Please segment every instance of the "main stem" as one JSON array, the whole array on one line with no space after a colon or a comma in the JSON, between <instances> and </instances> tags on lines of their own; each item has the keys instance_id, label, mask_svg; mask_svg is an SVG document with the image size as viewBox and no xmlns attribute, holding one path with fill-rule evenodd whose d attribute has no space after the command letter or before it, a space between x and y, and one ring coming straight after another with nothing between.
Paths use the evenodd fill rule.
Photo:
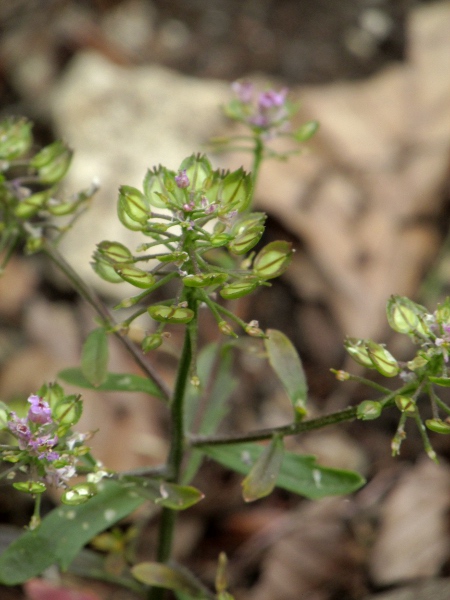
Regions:
<instances>
[{"instance_id":1,"label":"main stem","mask_svg":"<svg viewBox=\"0 0 450 600\"><path fill-rule=\"evenodd\" d=\"M186 389L189 382L192 357L192 337L195 333L197 325L197 311L196 300L189 306L194 310L195 316L186 328L182 352L178 368L177 378L171 405L171 443L167 465L169 475L167 481L178 483L180 479L185 446L184 411L184 401ZM164 507L161 518L157 551L157 562L166 563L171 557L177 511ZM150 591L148 600L161 600L165 595L166 589L154 587Z\"/></svg>"}]
</instances>

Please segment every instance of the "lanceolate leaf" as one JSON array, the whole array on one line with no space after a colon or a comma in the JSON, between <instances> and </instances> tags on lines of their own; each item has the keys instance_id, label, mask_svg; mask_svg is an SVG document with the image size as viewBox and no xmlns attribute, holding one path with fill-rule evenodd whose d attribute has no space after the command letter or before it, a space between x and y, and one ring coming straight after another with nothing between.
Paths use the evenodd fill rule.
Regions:
<instances>
[{"instance_id":1,"label":"lanceolate leaf","mask_svg":"<svg viewBox=\"0 0 450 600\"><path fill-rule=\"evenodd\" d=\"M142 583L152 586L160 587L180 592L187 595L192 600L198 600L211 597L209 594L205 596L205 589L201 583L197 581L195 577L186 571L164 564L153 562L143 562L134 566L131 571L135 578Z\"/></svg>"},{"instance_id":2,"label":"lanceolate leaf","mask_svg":"<svg viewBox=\"0 0 450 600\"><path fill-rule=\"evenodd\" d=\"M16 585L38 575L52 565L57 564L65 571L83 546L96 535L130 514L146 500L135 491L115 482L105 482L101 491L87 502L78 506L62 506L55 509L44 518L40 526L35 531L28 531L12 543L0 557L0 583L7 585Z\"/></svg>"},{"instance_id":3,"label":"lanceolate leaf","mask_svg":"<svg viewBox=\"0 0 450 600\"><path fill-rule=\"evenodd\" d=\"M161 390L156 386L154 382L149 379L132 374L108 373L103 383L95 387L88 381L79 368L69 368L63 370L58 373L58 378L72 385L87 389L94 389L101 391L144 392L154 396L162 398Z\"/></svg>"},{"instance_id":4,"label":"lanceolate leaf","mask_svg":"<svg viewBox=\"0 0 450 600\"><path fill-rule=\"evenodd\" d=\"M306 415L307 384L301 361L295 348L288 338L281 332L277 330L271 329L267 331L267 337L264 342L269 358L269 362L281 381L290 399L295 411L297 418L302 418Z\"/></svg>"},{"instance_id":5,"label":"lanceolate leaf","mask_svg":"<svg viewBox=\"0 0 450 600\"><path fill-rule=\"evenodd\" d=\"M278 477L276 481L276 486L311 499L317 499L332 495L348 494L360 488L365 482L364 478L357 473L352 471L323 467L316 464L315 456L301 455L285 451ZM264 446L256 443L247 443L243 444L207 446L200 448L206 455L223 465L242 474L247 475L264 450Z\"/></svg>"},{"instance_id":6,"label":"lanceolate leaf","mask_svg":"<svg viewBox=\"0 0 450 600\"><path fill-rule=\"evenodd\" d=\"M243 491L243 496L246 502L250 502L269 495L273 490L276 484L282 463L284 451L283 439L275 435L270 444L266 446L253 465L248 474L242 483Z\"/></svg>"},{"instance_id":7,"label":"lanceolate leaf","mask_svg":"<svg viewBox=\"0 0 450 600\"><path fill-rule=\"evenodd\" d=\"M98 328L90 332L83 346L81 360L81 370L86 379L96 388L105 381L107 375L108 355L108 344L107 335L104 328Z\"/></svg>"}]
</instances>

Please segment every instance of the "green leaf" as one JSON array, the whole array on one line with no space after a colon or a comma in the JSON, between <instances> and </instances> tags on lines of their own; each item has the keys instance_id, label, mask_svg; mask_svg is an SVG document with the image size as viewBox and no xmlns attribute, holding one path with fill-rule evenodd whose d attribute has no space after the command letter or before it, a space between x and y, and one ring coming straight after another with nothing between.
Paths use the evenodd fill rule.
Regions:
<instances>
[{"instance_id":1,"label":"green leaf","mask_svg":"<svg viewBox=\"0 0 450 600\"><path fill-rule=\"evenodd\" d=\"M81 360L81 370L86 379L96 388L104 382L107 376L108 354L108 344L107 335L104 328L98 328L90 332L83 346Z\"/></svg>"},{"instance_id":2,"label":"green leaf","mask_svg":"<svg viewBox=\"0 0 450 600\"><path fill-rule=\"evenodd\" d=\"M332 495L348 494L360 488L365 482L364 478L356 472L319 466L314 456L300 455L285 451L279 475L276 482L276 486L311 499L317 499ZM202 452L219 463L226 467L246 475L250 470L265 448L259 444L246 443L242 444L207 446L201 448Z\"/></svg>"},{"instance_id":3,"label":"green leaf","mask_svg":"<svg viewBox=\"0 0 450 600\"><path fill-rule=\"evenodd\" d=\"M442 387L450 387L450 378L440 377L429 376L428 378L430 382Z\"/></svg>"},{"instance_id":4,"label":"green leaf","mask_svg":"<svg viewBox=\"0 0 450 600\"><path fill-rule=\"evenodd\" d=\"M284 451L283 439L279 436L274 436L270 443L263 450L253 465L248 474L242 483L244 501L249 502L259 499L268 495L272 492L276 484L282 463Z\"/></svg>"},{"instance_id":5,"label":"green leaf","mask_svg":"<svg viewBox=\"0 0 450 600\"><path fill-rule=\"evenodd\" d=\"M133 374L107 373L106 379L99 386L95 387L89 382L83 374L80 368L69 368L63 370L58 373L58 378L72 385L87 389L95 389L99 391L146 392L144 393L161 398L163 397L161 391L152 380Z\"/></svg>"},{"instance_id":6,"label":"green leaf","mask_svg":"<svg viewBox=\"0 0 450 600\"><path fill-rule=\"evenodd\" d=\"M55 509L44 518L40 526L35 531L28 531L12 543L0 557L0 583L7 585L17 585L37 576L53 564L57 564L65 571L83 546L96 535L130 514L146 500L133 491L115 482L103 482L99 487L99 493L84 504L77 506L62 506Z\"/></svg>"},{"instance_id":7,"label":"green leaf","mask_svg":"<svg viewBox=\"0 0 450 600\"><path fill-rule=\"evenodd\" d=\"M194 505L204 498L204 494L194 487L190 486L183 486L166 482L162 482L159 487L160 497L155 499L155 503L174 510L184 510Z\"/></svg>"},{"instance_id":8,"label":"green leaf","mask_svg":"<svg viewBox=\"0 0 450 600\"><path fill-rule=\"evenodd\" d=\"M193 599L200 599L205 598L205 589L195 577L188 572L168 565L154 562L143 562L134 566L131 570L134 577L139 581L147 585L159 587L176 591L186 594Z\"/></svg>"},{"instance_id":9,"label":"green leaf","mask_svg":"<svg viewBox=\"0 0 450 600\"><path fill-rule=\"evenodd\" d=\"M305 405L307 400L307 395L308 389L306 379L300 358L295 348L288 338L281 332L277 330L271 329L267 331L267 337L264 341L270 364L281 381L290 399L297 418L305 417L306 411Z\"/></svg>"}]
</instances>

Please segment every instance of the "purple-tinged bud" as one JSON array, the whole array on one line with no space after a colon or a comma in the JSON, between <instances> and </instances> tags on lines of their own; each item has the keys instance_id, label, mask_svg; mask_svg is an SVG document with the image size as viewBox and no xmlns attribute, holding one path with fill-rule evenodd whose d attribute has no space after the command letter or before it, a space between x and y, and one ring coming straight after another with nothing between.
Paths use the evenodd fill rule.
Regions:
<instances>
[{"instance_id":1,"label":"purple-tinged bud","mask_svg":"<svg viewBox=\"0 0 450 600\"><path fill-rule=\"evenodd\" d=\"M260 94L258 100L258 105L260 109L270 109L270 108L283 106L285 102L288 90L284 87L279 93L274 90L269 90Z\"/></svg>"},{"instance_id":2,"label":"purple-tinged bud","mask_svg":"<svg viewBox=\"0 0 450 600\"><path fill-rule=\"evenodd\" d=\"M31 404L28 415L28 419L34 423L43 424L47 424L52 422L51 408L48 403L38 396L36 395L32 395L27 399Z\"/></svg>"},{"instance_id":3,"label":"purple-tinged bud","mask_svg":"<svg viewBox=\"0 0 450 600\"><path fill-rule=\"evenodd\" d=\"M248 81L243 81L241 82L237 81L231 84L232 89L240 101L245 104L252 102L253 98L254 91L254 87L252 83Z\"/></svg>"},{"instance_id":4,"label":"purple-tinged bud","mask_svg":"<svg viewBox=\"0 0 450 600\"><path fill-rule=\"evenodd\" d=\"M190 185L190 181L186 173L186 170L181 170L177 176L175 176L175 181L176 183L179 188L186 188Z\"/></svg>"}]
</instances>

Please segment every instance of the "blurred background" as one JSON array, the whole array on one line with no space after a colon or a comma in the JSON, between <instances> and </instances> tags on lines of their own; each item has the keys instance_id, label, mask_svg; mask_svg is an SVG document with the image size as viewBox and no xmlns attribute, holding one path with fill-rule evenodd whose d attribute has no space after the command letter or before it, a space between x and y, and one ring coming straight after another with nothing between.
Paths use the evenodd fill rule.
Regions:
<instances>
[{"instance_id":1,"label":"blurred background","mask_svg":"<svg viewBox=\"0 0 450 600\"><path fill-rule=\"evenodd\" d=\"M119 184L140 186L147 168L160 163L175 170L184 157L203 149L209 137L232 132L219 107L231 98L230 83L243 77L262 87L288 88L301 107L294 126L313 118L322 123L318 135L287 163L268 162L263 166L255 207L270 215L264 240L289 239L297 249L291 269L274 285L238 307L244 319L258 319L261 326L281 329L293 340L302 357L309 378L311 415L336 410L373 395L369 390L336 381L329 369L352 368L342 348L344 336L367 337L387 343L397 357L407 359L411 348L387 329L384 306L391 293L407 295L431 308L449 293L450 101L450 3L413 0L191 0L0 0L0 116L24 115L35 121L35 140L40 146L62 136L76 152L65 188L71 194L99 178L101 186L91 210L68 235L62 249L68 260L112 306L127 293L96 279L88 263L96 243L108 238L134 244L116 223L115 206ZM266 500L245 507L240 499L240 479L209 464L196 482L207 498L181 519L177 555L208 582L213 580L219 550L230 555L230 579L238 600L282 600L400 600L410 581L422 580L413 598L450 597L449 493L450 489L450 447L444 435L432 439L441 458L439 466L425 458L417 432L410 430L399 460L390 457L390 443L398 418L394 412L368 424L353 424L291 440L292 449L317 455L322 464L360 470L370 483L354 497L313 503L278 492ZM26 397L65 367L77 365L82 339L93 326L92 316L64 280L38 256L27 258L17 254L0 280L0 399L12 402ZM165 411L146 397L87 393L83 430L101 428L92 442L97 455L111 468L123 469L164 460L166 448ZM282 424L289 419L288 404L276 382L267 379L265 364L248 350L240 364L242 378L227 426L246 429ZM7 544L13 527L26 525L30 506L6 486L0 487L0 544ZM130 593L72 578L64 582L104 599L134 598ZM231 168L250 165L248 155L211 156L214 164ZM32 588L0 591L2 599L42 599ZM113 345L111 370L130 371L135 366ZM174 359L164 355L154 358L169 383L173 379ZM217 336L213 326L204 335L206 341ZM153 544L150 525L147 544Z\"/></svg>"}]
</instances>

